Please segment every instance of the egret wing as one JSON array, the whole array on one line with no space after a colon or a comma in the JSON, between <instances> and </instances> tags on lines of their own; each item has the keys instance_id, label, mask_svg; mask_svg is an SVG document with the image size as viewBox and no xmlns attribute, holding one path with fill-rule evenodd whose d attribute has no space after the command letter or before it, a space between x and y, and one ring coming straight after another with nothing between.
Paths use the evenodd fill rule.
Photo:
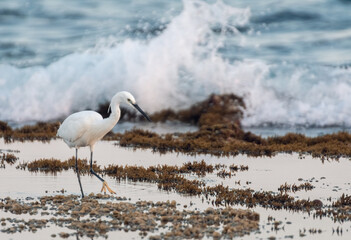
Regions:
<instances>
[{"instance_id":1,"label":"egret wing","mask_svg":"<svg viewBox=\"0 0 351 240\"><path fill-rule=\"evenodd\" d=\"M98 113L93 111L83 111L71 115L67 118L63 122L58 130L57 135L65 140L70 142L73 143L83 136L85 132L89 130L92 125L97 121L102 120L102 116Z\"/></svg>"}]
</instances>

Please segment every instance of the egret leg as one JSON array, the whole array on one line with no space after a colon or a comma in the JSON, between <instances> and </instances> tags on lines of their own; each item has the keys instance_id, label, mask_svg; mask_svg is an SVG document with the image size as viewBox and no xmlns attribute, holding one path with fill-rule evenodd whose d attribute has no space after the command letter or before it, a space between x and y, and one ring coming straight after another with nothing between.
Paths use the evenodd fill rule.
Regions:
<instances>
[{"instance_id":1,"label":"egret leg","mask_svg":"<svg viewBox=\"0 0 351 240\"><path fill-rule=\"evenodd\" d=\"M78 166L78 150L76 147L76 156L75 167L77 175L78 181L79 183L82 196L82 198L84 198L84 194L80 179L79 171Z\"/></svg>"},{"instance_id":2,"label":"egret leg","mask_svg":"<svg viewBox=\"0 0 351 240\"><path fill-rule=\"evenodd\" d=\"M91 151L90 168L90 173L94 175L101 181L102 181L103 185L101 191L102 192L104 191L106 194L106 188L111 194L115 194L115 192L110 188L105 180L96 173L93 169L93 152Z\"/></svg>"}]
</instances>

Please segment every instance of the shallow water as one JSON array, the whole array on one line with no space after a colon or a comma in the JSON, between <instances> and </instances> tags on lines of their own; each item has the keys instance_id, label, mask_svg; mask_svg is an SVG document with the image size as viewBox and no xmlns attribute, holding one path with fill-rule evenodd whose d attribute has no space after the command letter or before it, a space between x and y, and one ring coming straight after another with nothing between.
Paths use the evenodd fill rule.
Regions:
<instances>
[{"instance_id":1,"label":"shallow water","mask_svg":"<svg viewBox=\"0 0 351 240\"><path fill-rule=\"evenodd\" d=\"M255 134L265 138L275 136L283 136L288 133L293 133L302 134L308 137L313 137L322 136L327 134L331 134L339 132L351 132L351 128L347 127L336 126L332 127L320 127L292 126L260 126L256 127L244 127L244 131L249 131Z\"/></svg>"},{"instance_id":2,"label":"shallow water","mask_svg":"<svg viewBox=\"0 0 351 240\"><path fill-rule=\"evenodd\" d=\"M160 134L174 133L178 133L193 132L198 130L198 127L194 125L186 123L176 121L156 122L130 122L122 121L117 123L111 131L114 133L123 133L127 131L130 131L136 128L151 131ZM25 126L32 126L38 123L34 121L32 122L24 122L20 123L14 122L8 122L9 126L14 129L21 128Z\"/></svg>"},{"instance_id":3,"label":"shallow water","mask_svg":"<svg viewBox=\"0 0 351 240\"><path fill-rule=\"evenodd\" d=\"M350 160L344 158L337 161L324 161L308 156L300 157L296 154L280 154L274 157L265 157L253 158L241 155L234 157L215 157L207 155L190 156L174 153L162 154L154 153L150 150L136 150L118 147L112 142L101 141L96 145L94 158L98 165L105 166L112 164L147 166L160 164L179 165L189 161L199 161L203 159L209 164L245 165L249 166L249 171L236 172L236 175L225 179L217 177L215 173L209 174L202 178L208 186L222 183L234 188L245 188L249 187L255 190L263 190L277 192L280 185L285 183L297 185L306 181L310 182L315 188L310 191L299 191L290 195L303 199L320 199L325 205L332 204L326 199L330 197L332 201L344 194L351 194L349 175L351 168ZM252 239L253 235L257 239L273 236L283 238L293 235L295 239L300 238L299 234L305 230L308 239L349 239L351 235L351 223L335 223L329 218L315 219L307 213L295 212L283 210L271 210L258 207L252 209L260 213L260 232L254 233L242 239ZM45 195L60 194L59 190L64 189L66 194L80 194L75 172L71 171L65 171L56 174L32 173L28 171L18 170L14 167L19 163L15 163L12 167L6 163L6 169L0 169L0 198L8 197L24 199L29 196L34 198ZM111 188L115 190L119 196L125 197L132 202L143 200L159 201L176 200L180 209L187 205L187 209L205 209L212 204L201 200L201 197L190 197L171 192L160 191L155 184L139 182L117 181L112 178L104 176ZM69 158L74 154L74 150L69 150L62 140L49 141L51 143L32 142L4 144L3 139L0 140L0 151L5 152L19 150L13 153L19 158L19 162L31 161L41 158L54 158L65 160ZM90 176L86 175L81 177L84 191L98 193L101 187L101 182ZM46 240L53 233L57 234L62 231L68 232L55 226L43 230L39 230L35 236ZM108 237L138 238L137 233L108 232ZM281 221L280 230L272 230L272 222L268 222L268 216L272 216L277 221ZM8 235L0 232L0 236L7 238L19 239L25 236L31 236L31 233ZM89 155L88 148L79 150L79 156L86 159ZM322 233L310 234L308 229L321 229ZM343 229L343 235L337 235L335 231L338 227ZM0 212L0 218L9 216L9 213ZM188 178L198 178L191 174ZM246 208L242 206L233 206L239 208Z\"/></svg>"},{"instance_id":4,"label":"shallow water","mask_svg":"<svg viewBox=\"0 0 351 240\"><path fill-rule=\"evenodd\" d=\"M198 130L198 127L194 125L180 122L168 122L160 123L162 122L156 123L145 123L147 122L138 123L122 122L124 123L119 123L111 130L115 133L123 133L127 131L131 130L135 128L151 131L159 134L174 133L178 133L193 132Z\"/></svg>"}]
</instances>

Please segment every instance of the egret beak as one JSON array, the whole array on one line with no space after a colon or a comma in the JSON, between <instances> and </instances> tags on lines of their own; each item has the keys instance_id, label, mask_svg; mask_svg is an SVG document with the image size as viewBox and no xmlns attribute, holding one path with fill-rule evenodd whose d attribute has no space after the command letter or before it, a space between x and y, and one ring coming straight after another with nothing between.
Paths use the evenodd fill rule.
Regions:
<instances>
[{"instance_id":1,"label":"egret beak","mask_svg":"<svg viewBox=\"0 0 351 240\"><path fill-rule=\"evenodd\" d=\"M151 121L147 114L136 104L131 104L147 119L147 120L151 122Z\"/></svg>"}]
</instances>

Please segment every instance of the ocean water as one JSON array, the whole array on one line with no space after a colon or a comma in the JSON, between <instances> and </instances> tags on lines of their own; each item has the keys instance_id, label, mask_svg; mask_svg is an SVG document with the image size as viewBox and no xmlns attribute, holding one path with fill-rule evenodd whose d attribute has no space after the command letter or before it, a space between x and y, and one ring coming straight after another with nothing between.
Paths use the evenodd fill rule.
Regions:
<instances>
[{"instance_id":1,"label":"ocean water","mask_svg":"<svg viewBox=\"0 0 351 240\"><path fill-rule=\"evenodd\" d=\"M301 127L305 129L313 128L348 129L351 125L351 0L300 1L255 0L217 1L189 0L150 1L134 0L129 1L57 0L1 0L0 8L0 119L17 123L52 120L66 116L74 111L90 108L95 109L99 104L109 100L118 91L127 90L133 93L140 105L149 113L166 108L185 108L213 93L234 93L243 97L246 103L245 116L243 122L244 127L254 129L274 129Z\"/></svg>"}]
</instances>

